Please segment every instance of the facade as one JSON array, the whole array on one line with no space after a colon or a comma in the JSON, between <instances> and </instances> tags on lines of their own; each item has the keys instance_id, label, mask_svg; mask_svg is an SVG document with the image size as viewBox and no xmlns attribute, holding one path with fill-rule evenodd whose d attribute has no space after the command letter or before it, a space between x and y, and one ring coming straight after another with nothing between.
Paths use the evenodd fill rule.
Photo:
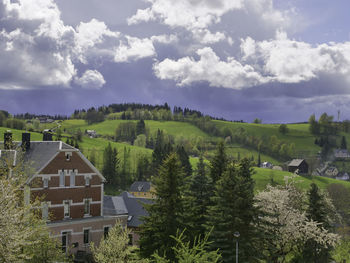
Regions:
<instances>
[{"instance_id":1,"label":"facade","mask_svg":"<svg viewBox=\"0 0 350 263\"><path fill-rule=\"evenodd\" d=\"M345 173L339 173L336 177L337 180L349 181L350 179L350 177L348 173L344 172Z\"/></svg>"},{"instance_id":2,"label":"facade","mask_svg":"<svg viewBox=\"0 0 350 263\"><path fill-rule=\"evenodd\" d=\"M288 165L288 171L292 173L301 174L307 174L308 172L308 165L304 159L293 159Z\"/></svg>"},{"instance_id":3,"label":"facade","mask_svg":"<svg viewBox=\"0 0 350 263\"><path fill-rule=\"evenodd\" d=\"M60 141L30 141L30 133L22 133L22 142L13 142L9 143L11 136L5 133L4 142L0 147L3 152L12 152L16 153L23 152L24 161L31 167L30 171L27 175L27 185L25 191L25 198L26 202L39 197L42 201L41 210L42 216L47 222L49 228L53 236L60 239L62 243L62 249L68 252L73 253L80 251L89 252L89 244L92 240L97 246L101 239L117 221L126 224L127 216L125 213L116 213L112 216L104 215L104 178L101 174L85 157L79 150L71 146ZM15 166L15 159L13 163Z\"/></svg>"},{"instance_id":4,"label":"facade","mask_svg":"<svg viewBox=\"0 0 350 263\"><path fill-rule=\"evenodd\" d=\"M325 172L324 171L325 176L331 177L335 177L337 176L339 172L337 168L335 167L328 167Z\"/></svg>"},{"instance_id":5,"label":"facade","mask_svg":"<svg viewBox=\"0 0 350 263\"><path fill-rule=\"evenodd\" d=\"M272 169L273 168L273 164L269 162L263 162L260 167L263 168Z\"/></svg>"},{"instance_id":6,"label":"facade","mask_svg":"<svg viewBox=\"0 0 350 263\"><path fill-rule=\"evenodd\" d=\"M141 198L151 199L155 198L154 191L154 189L151 183L152 182L140 181L135 181L130 187L130 193L136 197Z\"/></svg>"},{"instance_id":7,"label":"facade","mask_svg":"<svg viewBox=\"0 0 350 263\"><path fill-rule=\"evenodd\" d=\"M334 152L334 157L337 159L349 159L350 157L350 153L345 149L335 149Z\"/></svg>"}]
</instances>

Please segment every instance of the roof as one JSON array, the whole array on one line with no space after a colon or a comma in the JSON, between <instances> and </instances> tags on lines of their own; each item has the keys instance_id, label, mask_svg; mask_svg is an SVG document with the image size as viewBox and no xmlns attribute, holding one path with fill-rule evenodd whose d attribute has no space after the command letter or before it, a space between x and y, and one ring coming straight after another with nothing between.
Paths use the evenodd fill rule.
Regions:
<instances>
[{"instance_id":1,"label":"roof","mask_svg":"<svg viewBox=\"0 0 350 263\"><path fill-rule=\"evenodd\" d=\"M303 159L294 159L287 165L289 166L293 166L297 167L301 165L301 163L305 160Z\"/></svg>"},{"instance_id":2,"label":"roof","mask_svg":"<svg viewBox=\"0 0 350 263\"><path fill-rule=\"evenodd\" d=\"M146 181L137 181L133 183L130 187L130 192L149 192L151 187L151 183Z\"/></svg>"},{"instance_id":3,"label":"roof","mask_svg":"<svg viewBox=\"0 0 350 263\"><path fill-rule=\"evenodd\" d=\"M127 192L123 192L121 195L124 201L126 207L128 211L128 221L127 223L128 227L136 227L140 226L143 222L142 222L141 218L145 216L148 216L148 212L146 210L143 206L143 204L151 204L155 201L149 199L141 198L137 198L131 194Z\"/></svg>"},{"instance_id":4,"label":"roof","mask_svg":"<svg viewBox=\"0 0 350 263\"><path fill-rule=\"evenodd\" d=\"M126 214L128 213L128 211L125 205L123 198L120 196L104 196L103 199L103 214L106 216L114 216Z\"/></svg>"}]
</instances>

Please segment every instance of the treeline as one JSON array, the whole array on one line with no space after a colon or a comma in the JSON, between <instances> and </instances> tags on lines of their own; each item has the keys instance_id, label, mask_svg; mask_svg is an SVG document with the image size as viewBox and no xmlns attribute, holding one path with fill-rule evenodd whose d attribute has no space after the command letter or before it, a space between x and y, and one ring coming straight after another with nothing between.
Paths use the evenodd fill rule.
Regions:
<instances>
[{"instance_id":1,"label":"treeline","mask_svg":"<svg viewBox=\"0 0 350 263\"><path fill-rule=\"evenodd\" d=\"M44 118L56 120L64 120L68 119L68 116L66 115L54 114L56 115L45 115L39 114L26 113L22 114L16 114L15 113L14 118L26 120L30 119L34 119L39 118L37 119Z\"/></svg>"}]
</instances>

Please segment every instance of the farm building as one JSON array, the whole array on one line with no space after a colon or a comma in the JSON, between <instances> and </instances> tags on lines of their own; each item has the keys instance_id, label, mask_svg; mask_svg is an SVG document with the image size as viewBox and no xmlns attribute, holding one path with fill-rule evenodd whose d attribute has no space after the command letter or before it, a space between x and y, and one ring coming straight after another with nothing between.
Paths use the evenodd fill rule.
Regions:
<instances>
[{"instance_id":1,"label":"farm building","mask_svg":"<svg viewBox=\"0 0 350 263\"><path fill-rule=\"evenodd\" d=\"M288 171L292 173L301 174L307 174L308 172L308 165L305 159L293 159L288 165Z\"/></svg>"}]
</instances>

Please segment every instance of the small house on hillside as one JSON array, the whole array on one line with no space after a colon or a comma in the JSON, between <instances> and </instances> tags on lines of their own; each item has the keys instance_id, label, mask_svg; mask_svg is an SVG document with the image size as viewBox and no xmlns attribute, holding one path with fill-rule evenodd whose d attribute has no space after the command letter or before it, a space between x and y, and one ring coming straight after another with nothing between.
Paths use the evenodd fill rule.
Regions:
<instances>
[{"instance_id":1,"label":"small house on hillside","mask_svg":"<svg viewBox=\"0 0 350 263\"><path fill-rule=\"evenodd\" d=\"M334 152L334 157L337 159L349 159L350 157L350 152L349 154L348 150L344 149L335 149Z\"/></svg>"},{"instance_id":2,"label":"small house on hillside","mask_svg":"<svg viewBox=\"0 0 350 263\"><path fill-rule=\"evenodd\" d=\"M339 172L337 168L335 167L328 167L325 172L324 171L325 176L331 177L335 177L337 176Z\"/></svg>"},{"instance_id":3,"label":"small house on hillside","mask_svg":"<svg viewBox=\"0 0 350 263\"><path fill-rule=\"evenodd\" d=\"M263 168L272 169L273 168L273 164L269 162L263 162L260 167Z\"/></svg>"},{"instance_id":4,"label":"small house on hillside","mask_svg":"<svg viewBox=\"0 0 350 263\"><path fill-rule=\"evenodd\" d=\"M130 193L136 197L141 198L146 198L151 199L155 198L153 186L152 186L151 182L143 181L135 181L130 187Z\"/></svg>"},{"instance_id":5,"label":"small house on hillside","mask_svg":"<svg viewBox=\"0 0 350 263\"><path fill-rule=\"evenodd\" d=\"M337 180L349 181L350 177L348 173L346 172L342 173L339 173L336 177Z\"/></svg>"},{"instance_id":6,"label":"small house on hillside","mask_svg":"<svg viewBox=\"0 0 350 263\"><path fill-rule=\"evenodd\" d=\"M307 174L308 172L308 165L305 159L293 159L288 165L288 171L292 173L301 174Z\"/></svg>"},{"instance_id":7,"label":"small house on hillside","mask_svg":"<svg viewBox=\"0 0 350 263\"><path fill-rule=\"evenodd\" d=\"M91 138L96 138L97 136L97 134L95 130L86 130L86 134Z\"/></svg>"}]
</instances>

